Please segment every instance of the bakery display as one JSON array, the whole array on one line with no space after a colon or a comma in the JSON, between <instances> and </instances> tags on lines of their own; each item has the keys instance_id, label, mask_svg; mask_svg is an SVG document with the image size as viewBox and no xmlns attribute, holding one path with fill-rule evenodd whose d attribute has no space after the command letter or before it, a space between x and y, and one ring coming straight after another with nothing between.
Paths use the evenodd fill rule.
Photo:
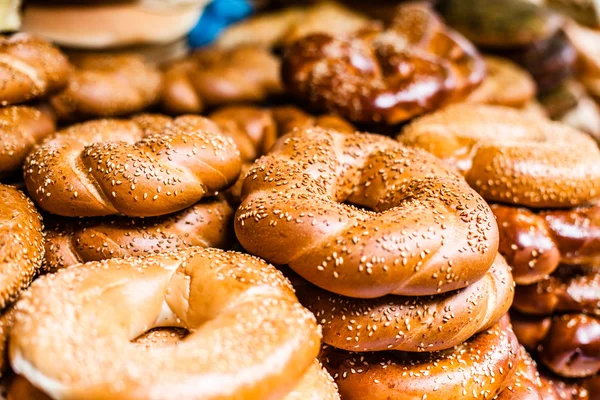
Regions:
<instances>
[{"instance_id":1,"label":"bakery display","mask_svg":"<svg viewBox=\"0 0 600 400\"><path fill-rule=\"evenodd\" d=\"M0 39L0 376L0 400L450 400L600 400L600 85L600 18L593 0L323 0L116 0L0 2L0 29L10 29Z\"/></svg>"}]
</instances>

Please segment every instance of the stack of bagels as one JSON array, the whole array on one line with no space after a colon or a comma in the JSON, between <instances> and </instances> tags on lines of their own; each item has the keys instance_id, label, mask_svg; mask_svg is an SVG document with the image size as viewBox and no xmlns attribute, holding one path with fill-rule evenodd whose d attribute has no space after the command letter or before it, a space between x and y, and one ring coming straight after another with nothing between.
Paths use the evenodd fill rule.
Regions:
<instances>
[{"instance_id":1,"label":"stack of bagels","mask_svg":"<svg viewBox=\"0 0 600 400\"><path fill-rule=\"evenodd\" d=\"M560 59L565 46L543 46L544 62L538 70L512 53L488 50L492 46L533 52L534 44L570 40L565 16L527 0L510 0L505 15L519 14L527 23L521 27L505 26L511 19L498 14L490 30L473 24L474 15L491 11L454 2L407 1L385 12L331 2L270 7L227 30L214 45L173 58L166 45L180 41L201 13L201 3L144 1L24 3L23 31L0 39L0 400L100 399L305 400L596 400L600 399L600 151L591 131L551 120L572 96L549 85L564 72L550 61ZM166 56L148 60L147 46ZM146 18L135 25L132 15Z\"/></svg>"}]
</instances>

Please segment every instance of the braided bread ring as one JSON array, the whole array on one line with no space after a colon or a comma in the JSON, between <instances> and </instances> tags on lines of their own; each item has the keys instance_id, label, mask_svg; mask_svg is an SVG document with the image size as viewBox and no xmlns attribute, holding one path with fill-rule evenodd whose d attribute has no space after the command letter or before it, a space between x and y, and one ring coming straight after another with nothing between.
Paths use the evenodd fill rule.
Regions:
<instances>
[{"instance_id":1,"label":"braided bread ring","mask_svg":"<svg viewBox=\"0 0 600 400\"><path fill-rule=\"evenodd\" d=\"M46 253L43 268L46 272L52 272L78 263L130 256L142 256L179 250L193 246L223 248L230 242L232 233L229 225L233 218L234 211L224 199L201 201L193 206L174 214L158 217L141 219L117 218L94 220L59 221L55 220L46 221L45 240Z\"/></svg>"},{"instance_id":2,"label":"braided bread ring","mask_svg":"<svg viewBox=\"0 0 600 400\"><path fill-rule=\"evenodd\" d=\"M520 346L519 352L519 356L514 375L510 379L506 387L498 396L493 399L498 400L541 400L545 399L542 395L545 389L549 393L553 393L552 388L547 382L543 382L540 378L536 363L527 352L524 347Z\"/></svg>"},{"instance_id":3,"label":"braided bread ring","mask_svg":"<svg viewBox=\"0 0 600 400\"><path fill-rule=\"evenodd\" d=\"M51 104L55 110L60 120L68 120L98 117L114 117L126 115L141 111L158 100L162 86L162 76L159 70L145 61L142 57L130 54L108 55L89 54L72 59L76 68L70 78L68 87L51 98Z\"/></svg>"},{"instance_id":4,"label":"braided bread ring","mask_svg":"<svg viewBox=\"0 0 600 400\"><path fill-rule=\"evenodd\" d=\"M572 207L589 203L600 195L600 151L596 143L588 135L562 124L525 114L510 108L474 105L465 103L451 106L416 120L406 127L398 138L403 144L422 148L455 166L465 175L468 182L487 200L517 204L534 208Z\"/></svg>"},{"instance_id":5,"label":"braided bread ring","mask_svg":"<svg viewBox=\"0 0 600 400\"><path fill-rule=\"evenodd\" d=\"M459 399L491 399L505 388L514 372L519 352L519 345L507 318L503 318L500 322L490 329L475 336L468 341L452 349L434 353L403 353L399 352L349 353L329 347L322 352L320 359L335 379L344 400L410 400L419 399L436 400Z\"/></svg>"},{"instance_id":6,"label":"braided bread ring","mask_svg":"<svg viewBox=\"0 0 600 400\"><path fill-rule=\"evenodd\" d=\"M72 126L48 138L29 155L25 163L25 180L29 193L40 207L52 213L65 216L100 216L120 213L129 216L155 216L175 212L190 206L205 196L225 189L234 183L239 174L241 166L239 152L231 139L218 133L219 129L214 123L201 117L187 116L172 120L161 117L141 116L128 121L114 120L98 120Z\"/></svg>"},{"instance_id":7,"label":"braided bread ring","mask_svg":"<svg viewBox=\"0 0 600 400\"><path fill-rule=\"evenodd\" d=\"M40 216L30 200L21 192L12 187L0 184L0 229L0 310L5 308L9 304L16 299L20 291L28 286L39 269L44 257L44 241L42 233L42 222Z\"/></svg>"},{"instance_id":8,"label":"braided bread ring","mask_svg":"<svg viewBox=\"0 0 600 400\"><path fill-rule=\"evenodd\" d=\"M271 153L257 161L248 173L243 187L242 202L236 213L235 227L237 238L245 249L276 264L287 264L297 273L312 283L326 290L349 297L372 298L388 294L409 295L426 295L446 292L464 287L481 278L494 262L498 243L498 231L493 215L487 205L458 175L451 172L433 157L425 152L404 147L390 139L378 135L360 134L346 134L315 128L286 135L278 141Z\"/></svg>"},{"instance_id":9,"label":"braided bread ring","mask_svg":"<svg viewBox=\"0 0 600 400\"><path fill-rule=\"evenodd\" d=\"M60 51L45 40L23 33L19 33L8 37L0 37L0 102L3 106L28 101L63 88L67 84L70 71L70 66L67 59Z\"/></svg>"},{"instance_id":10,"label":"braided bread ring","mask_svg":"<svg viewBox=\"0 0 600 400\"><path fill-rule=\"evenodd\" d=\"M55 131L55 122L48 114L31 107L21 106L8 106L0 109L0 176L8 174L21 168L24 160L31 149L34 145Z\"/></svg>"},{"instance_id":11,"label":"braided bread ring","mask_svg":"<svg viewBox=\"0 0 600 400\"><path fill-rule=\"evenodd\" d=\"M375 299L350 299L323 291L305 282L293 282L301 303L315 314L323 330L323 342L340 349L359 352L393 350L418 352L443 350L459 345L477 333L487 329L493 325L509 310L513 297L513 281L508 266L502 257L498 256L490 271L481 279L458 291L435 296L406 297L388 296Z\"/></svg>"},{"instance_id":12,"label":"braided bread ring","mask_svg":"<svg viewBox=\"0 0 600 400\"><path fill-rule=\"evenodd\" d=\"M192 248L184 251L144 258L115 259L84 264L38 278L17 304L15 322L11 335L9 353L13 370L54 398L104 399L108 398L147 399L178 398L193 399L260 399L289 392L308 369L319 351L320 337L314 317L299 304L288 281L274 268L263 261L247 255L213 249ZM190 333L183 341L167 350L150 351L131 344L131 340L148 330L160 326L187 328ZM54 340L44 340L46 332L52 332Z\"/></svg>"}]
</instances>

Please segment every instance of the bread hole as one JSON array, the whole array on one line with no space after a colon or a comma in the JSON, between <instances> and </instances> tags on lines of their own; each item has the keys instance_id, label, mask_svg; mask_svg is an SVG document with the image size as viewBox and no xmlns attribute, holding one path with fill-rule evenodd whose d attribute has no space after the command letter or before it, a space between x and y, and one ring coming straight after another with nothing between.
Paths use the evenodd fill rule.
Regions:
<instances>
[{"instance_id":1,"label":"bread hole","mask_svg":"<svg viewBox=\"0 0 600 400\"><path fill-rule=\"evenodd\" d=\"M158 328L154 328L149 330L131 341L134 345L145 347L164 347L176 345L186 337L190 333L187 329L178 327L162 327Z\"/></svg>"}]
</instances>

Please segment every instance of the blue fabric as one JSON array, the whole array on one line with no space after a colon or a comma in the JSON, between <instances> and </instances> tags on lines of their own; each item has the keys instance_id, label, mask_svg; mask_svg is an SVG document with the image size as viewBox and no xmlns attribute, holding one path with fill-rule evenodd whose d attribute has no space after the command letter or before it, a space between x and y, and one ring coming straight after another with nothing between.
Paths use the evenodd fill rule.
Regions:
<instances>
[{"instance_id":1,"label":"blue fabric","mask_svg":"<svg viewBox=\"0 0 600 400\"><path fill-rule=\"evenodd\" d=\"M226 27L241 20L250 15L252 11L252 7L249 0L214 0L207 5L200 19L196 25L188 35L188 40L190 47L195 48L205 46L214 41Z\"/></svg>"}]
</instances>

